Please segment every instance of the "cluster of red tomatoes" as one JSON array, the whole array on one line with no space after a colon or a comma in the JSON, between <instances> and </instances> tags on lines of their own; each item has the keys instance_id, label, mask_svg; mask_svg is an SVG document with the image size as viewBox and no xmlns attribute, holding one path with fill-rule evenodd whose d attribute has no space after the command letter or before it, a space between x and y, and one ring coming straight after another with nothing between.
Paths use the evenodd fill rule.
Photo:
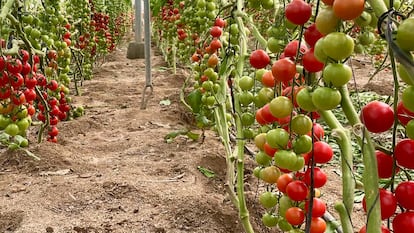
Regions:
<instances>
[{"instance_id":1,"label":"cluster of red tomatoes","mask_svg":"<svg viewBox=\"0 0 414 233\"><path fill-rule=\"evenodd\" d=\"M32 121L32 117L36 116L37 119L45 122L46 119L45 114L49 114L50 127L48 132L49 136L48 140L55 142L58 131L56 127L59 120L65 120L70 107L66 102L65 93L67 93L67 89L59 85L57 81L52 79L50 81L42 74L38 72L38 65L40 61L39 57L35 55L31 57L29 53L25 50L20 50L18 56L14 56L0 57L0 69L2 73L0 93L1 103L2 127L3 131L11 136L21 135L24 136ZM51 97L53 92L60 92L59 100L54 97ZM43 99L48 102L47 110L43 103ZM36 114L37 109L40 111ZM36 90L38 88L39 93Z\"/></svg>"}]
</instances>

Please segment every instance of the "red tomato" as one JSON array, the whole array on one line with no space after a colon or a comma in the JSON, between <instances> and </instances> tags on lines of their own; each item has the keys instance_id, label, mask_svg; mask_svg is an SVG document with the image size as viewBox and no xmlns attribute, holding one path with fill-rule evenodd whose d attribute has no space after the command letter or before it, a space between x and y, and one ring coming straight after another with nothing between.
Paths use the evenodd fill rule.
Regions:
<instances>
[{"instance_id":1,"label":"red tomato","mask_svg":"<svg viewBox=\"0 0 414 233\"><path fill-rule=\"evenodd\" d=\"M307 42L310 47L314 47L314 46L319 39L323 37L323 34L317 30L316 25L317 24L313 23L305 30L304 34L304 38L306 42Z\"/></svg>"},{"instance_id":2,"label":"red tomato","mask_svg":"<svg viewBox=\"0 0 414 233\"><path fill-rule=\"evenodd\" d=\"M399 183L396 189L395 190L395 194L397 201L401 207L411 210L414 210L414 201L412 197L412 196L414 192L414 181L404 181L400 183Z\"/></svg>"},{"instance_id":3,"label":"red tomato","mask_svg":"<svg viewBox=\"0 0 414 233\"><path fill-rule=\"evenodd\" d=\"M315 141L313 148L313 152L308 153L311 155L313 154L315 163L321 163L321 164L329 162L332 158L333 156L333 151L330 145L325 142L321 141L317 141L316 143Z\"/></svg>"},{"instance_id":4,"label":"red tomato","mask_svg":"<svg viewBox=\"0 0 414 233\"><path fill-rule=\"evenodd\" d=\"M265 125L269 123L263 118L262 113L262 109L260 109L256 111L255 118L257 122L261 125Z\"/></svg>"},{"instance_id":5,"label":"red tomato","mask_svg":"<svg viewBox=\"0 0 414 233\"><path fill-rule=\"evenodd\" d=\"M397 143L397 144L394 150L394 155L397 162L400 166L411 169L414 169L414 158L413 160L414 152L414 140L410 139L404 139Z\"/></svg>"},{"instance_id":6,"label":"red tomato","mask_svg":"<svg viewBox=\"0 0 414 233\"><path fill-rule=\"evenodd\" d=\"M265 68L270 62L270 58L268 54L263 50L262 49L258 49L258 50L253 51L250 56L250 62L251 66L257 69Z\"/></svg>"},{"instance_id":7,"label":"red tomato","mask_svg":"<svg viewBox=\"0 0 414 233\"><path fill-rule=\"evenodd\" d=\"M314 49L312 48L306 52L305 53L303 56L302 60L304 68L309 72L313 72L313 73L317 72L322 71L324 67L324 63L320 62L314 55Z\"/></svg>"},{"instance_id":8,"label":"red tomato","mask_svg":"<svg viewBox=\"0 0 414 233\"><path fill-rule=\"evenodd\" d=\"M292 225L299 225L303 223L305 218L305 215L303 210L297 207L291 207L286 211L285 215L285 219Z\"/></svg>"},{"instance_id":9,"label":"red tomato","mask_svg":"<svg viewBox=\"0 0 414 233\"><path fill-rule=\"evenodd\" d=\"M290 42L286 45L286 46L283 53L284 55L284 57L295 58L297 53L297 50L299 45L299 41L298 40L294 40ZM308 49L305 43L301 43L300 47L300 51L298 51L302 54L304 54Z\"/></svg>"},{"instance_id":10,"label":"red tomato","mask_svg":"<svg viewBox=\"0 0 414 233\"><path fill-rule=\"evenodd\" d=\"M277 119L279 118L274 117L271 113L270 111L269 104L266 104L266 105L262 107L261 114L263 118L266 122L273 123L279 120Z\"/></svg>"},{"instance_id":11,"label":"red tomato","mask_svg":"<svg viewBox=\"0 0 414 233\"><path fill-rule=\"evenodd\" d=\"M397 116L400 123L405 126L411 119L414 119L414 112L409 111L403 104L402 100L401 102L398 103L397 108Z\"/></svg>"},{"instance_id":12,"label":"red tomato","mask_svg":"<svg viewBox=\"0 0 414 233\"><path fill-rule=\"evenodd\" d=\"M310 233L324 233L326 229L326 223L324 219L320 217L316 217L318 218L312 218L311 223L310 229Z\"/></svg>"},{"instance_id":13,"label":"red tomato","mask_svg":"<svg viewBox=\"0 0 414 233\"><path fill-rule=\"evenodd\" d=\"M379 190L381 213L381 218L382 220L390 218L395 213L397 206L397 202L396 198L393 193L385 189L379 189ZM363 208L366 213L367 210L365 196L362 202Z\"/></svg>"},{"instance_id":14,"label":"red tomato","mask_svg":"<svg viewBox=\"0 0 414 233\"><path fill-rule=\"evenodd\" d=\"M390 230L386 227L382 225L381 228L381 233L390 233ZM358 233L366 233L366 226L363 226Z\"/></svg>"},{"instance_id":15,"label":"red tomato","mask_svg":"<svg viewBox=\"0 0 414 233\"><path fill-rule=\"evenodd\" d=\"M295 201L301 201L305 200L308 194L308 188L304 182L299 180L297 180L290 182L286 187L286 192L289 198Z\"/></svg>"},{"instance_id":16,"label":"red tomato","mask_svg":"<svg viewBox=\"0 0 414 233\"><path fill-rule=\"evenodd\" d=\"M217 38L218 36L219 38L222 34L222 28L218 26L213 26L210 30L210 35Z\"/></svg>"},{"instance_id":17,"label":"red tomato","mask_svg":"<svg viewBox=\"0 0 414 233\"><path fill-rule=\"evenodd\" d=\"M393 230L394 233L403 233L414 232L414 212L406 212L396 215L392 222Z\"/></svg>"},{"instance_id":18,"label":"red tomato","mask_svg":"<svg viewBox=\"0 0 414 233\"><path fill-rule=\"evenodd\" d=\"M224 28L226 25L226 21L223 19L219 17L218 16L215 20L214 26L218 26L222 28Z\"/></svg>"},{"instance_id":19,"label":"red tomato","mask_svg":"<svg viewBox=\"0 0 414 233\"><path fill-rule=\"evenodd\" d=\"M387 104L376 100L369 103L362 108L360 117L363 124L364 124L368 131L376 133L384 132L391 128L394 122L394 114L392 108Z\"/></svg>"},{"instance_id":20,"label":"red tomato","mask_svg":"<svg viewBox=\"0 0 414 233\"><path fill-rule=\"evenodd\" d=\"M280 59L273 63L272 68L272 73L275 79L282 82L289 81L290 81L295 77L296 73L296 66L294 62L287 58L283 58L285 59Z\"/></svg>"},{"instance_id":21,"label":"red tomato","mask_svg":"<svg viewBox=\"0 0 414 233\"><path fill-rule=\"evenodd\" d=\"M324 130L322 126L318 123L313 123L313 136L314 140L319 141L323 139L324 137Z\"/></svg>"},{"instance_id":22,"label":"red tomato","mask_svg":"<svg viewBox=\"0 0 414 233\"><path fill-rule=\"evenodd\" d=\"M314 167L313 175L314 181L314 186L315 188L319 188L325 185L327 181L327 176L325 172L318 167ZM308 168L305 173L304 176L304 181L309 187L311 183L311 168Z\"/></svg>"},{"instance_id":23,"label":"red tomato","mask_svg":"<svg viewBox=\"0 0 414 233\"><path fill-rule=\"evenodd\" d=\"M390 155L384 154L386 153L379 151L377 151L375 152L377 161L378 169L378 177L384 179L389 178L392 176L393 162L393 157Z\"/></svg>"},{"instance_id":24,"label":"red tomato","mask_svg":"<svg viewBox=\"0 0 414 233\"><path fill-rule=\"evenodd\" d=\"M221 48L222 46L221 41L216 38L212 40L210 44L210 47L212 51L215 51Z\"/></svg>"},{"instance_id":25,"label":"red tomato","mask_svg":"<svg viewBox=\"0 0 414 233\"><path fill-rule=\"evenodd\" d=\"M267 142L263 145L263 149L266 154L271 157L274 157L274 155L277 151L279 149L275 148L272 148Z\"/></svg>"},{"instance_id":26,"label":"red tomato","mask_svg":"<svg viewBox=\"0 0 414 233\"><path fill-rule=\"evenodd\" d=\"M312 9L310 5L304 1L302 0L294 0L288 4L285 9L285 15L288 20L294 24L298 25L302 25L306 23L310 18L312 14Z\"/></svg>"},{"instance_id":27,"label":"red tomato","mask_svg":"<svg viewBox=\"0 0 414 233\"><path fill-rule=\"evenodd\" d=\"M318 198L314 198L313 200L312 213L312 217L314 218L318 217L322 217L324 214L326 210L326 205L324 201ZM308 212L310 202L308 199L305 204L305 211Z\"/></svg>"}]
</instances>

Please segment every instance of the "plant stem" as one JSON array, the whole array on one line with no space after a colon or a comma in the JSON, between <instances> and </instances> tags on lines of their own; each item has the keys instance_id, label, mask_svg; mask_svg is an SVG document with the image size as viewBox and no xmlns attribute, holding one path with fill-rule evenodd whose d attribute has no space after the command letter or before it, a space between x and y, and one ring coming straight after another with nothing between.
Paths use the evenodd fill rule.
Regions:
<instances>
[{"instance_id":1,"label":"plant stem","mask_svg":"<svg viewBox=\"0 0 414 233\"><path fill-rule=\"evenodd\" d=\"M381 221L381 217L380 206L378 199L379 195L379 181L377 167L377 162L375 154L375 148L370 135L368 131L364 127L362 131L362 136L357 136L358 141L362 149L363 163L365 168L363 174L363 179L365 195L365 199L367 204L367 233L376 233L380 232ZM357 127L362 126L361 122L349 96L349 92L346 86L344 86L338 90L341 92L342 98L341 105L344 113L350 123L353 127Z\"/></svg>"},{"instance_id":2,"label":"plant stem","mask_svg":"<svg viewBox=\"0 0 414 233\"><path fill-rule=\"evenodd\" d=\"M341 207L341 211L337 210L341 218L341 222L343 229L344 233L352 233L352 227L351 216L353 209L354 198L355 182L353 176L353 161L352 146L349 131L344 128L331 111L321 111L320 113L323 118L330 128L333 129L332 135L334 136L340 148L341 152L342 183L342 197L343 201L340 203Z\"/></svg>"}]
</instances>

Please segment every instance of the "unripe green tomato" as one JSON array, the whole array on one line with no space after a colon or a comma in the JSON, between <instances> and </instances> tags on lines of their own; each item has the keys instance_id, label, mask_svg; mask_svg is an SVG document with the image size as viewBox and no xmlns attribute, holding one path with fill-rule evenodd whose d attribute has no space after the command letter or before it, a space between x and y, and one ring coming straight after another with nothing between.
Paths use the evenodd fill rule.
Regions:
<instances>
[{"instance_id":1,"label":"unripe green tomato","mask_svg":"<svg viewBox=\"0 0 414 233\"><path fill-rule=\"evenodd\" d=\"M323 50L325 54L329 57L339 61L343 60L347 58L351 55L354 50L354 42L353 38L346 34L341 32L332 32L325 36L323 40Z\"/></svg>"},{"instance_id":2,"label":"unripe green tomato","mask_svg":"<svg viewBox=\"0 0 414 233\"><path fill-rule=\"evenodd\" d=\"M238 94L239 102L242 106L246 106L250 105L253 101L254 97L252 93L248 91L244 91Z\"/></svg>"},{"instance_id":3,"label":"unripe green tomato","mask_svg":"<svg viewBox=\"0 0 414 233\"><path fill-rule=\"evenodd\" d=\"M260 176L260 171L264 168L262 167L259 166L255 167L253 171L253 175L257 178L261 177Z\"/></svg>"},{"instance_id":4,"label":"unripe green tomato","mask_svg":"<svg viewBox=\"0 0 414 233\"><path fill-rule=\"evenodd\" d=\"M331 110L335 108L340 104L341 100L341 95L339 91L328 87L319 87L315 89L315 90L312 94L312 100L313 104L317 107L318 110Z\"/></svg>"},{"instance_id":5,"label":"unripe green tomato","mask_svg":"<svg viewBox=\"0 0 414 233\"><path fill-rule=\"evenodd\" d=\"M299 114L295 116L294 116L291 121L291 130L297 134L300 135L304 135L309 133L312 129L312 120L307 116L303 114Z\"/></svg>"},{"instance_id":6,"label":"unripe green tomato","mask_svg":"<svg viewBox=\"0 0 414 233\"><path fill-rule=\"evenodd\" d=\"M267 70L265 69L258 69L257 71L256 69L255 75L255 79L259 81L260 83L262 80L262 78L265 72L266 74Z\"/></svg>"},{"instance_id":7,"label":"unripe green tomato","mask_svg":"<svg viewBox=\"0 0 414 233\"><path fill-rule=\"evenodd\" d=\"M11 136L16 136L19 132L20 130L17 124L13 123L10 123L4 130L4 132Z\"/></svg>"},{"instance_id":8,"label":"unripe green tomato","mask_svg":"<svg viewBox=\"0 0 414 233\"><path fill-rule=\"evenodd\" d=\"M306 135L302 135L298 137L293 141L293 149L296 154L302 154L309 153L312 149L312 139L310 136Z\"/></svg>"},{"instance_id":9,"label":"unripe green tomato","mask_svg":"<svg viewBox=\"0 0 414 233\"><path fill-rule=\"evenodd\" d=\"M406 128L406 133L407 137L413 140L414 140L414 120L411 120L407 123Z\"/></svg>"},{"instance_id":10,"label":"unripe green tomato","mask_svg":"<svg viewBox=\"0 0 414 233\"><path fill-rule=\"evenodd\" d=\"M248 76L244 76L240 78L239 83L239 88L240 86L241 90L246 91L251 90L254 86L254 82L253 78L252 78Z\"/></svg>"},{"instance_id":11,"label":"unripe green tomato","mask_svg":"<svg viewBox=\"0 0 414 233\"><path fill-rule=\"evenodd\" d=\"M288 223L286 219L280 219L278 223L278 227L284 232L285 232L289 231L293 229L292 225Z\"/></svg>"},{"instance_id":12,"label":"unripe green tomato","mask_svg":"<svg viewBox=\"0 0 414 233\"><path fill-rule=\"evenodd\" d=\"M272 53L276 53L280 52L283 48L283 41L277 39L273 37L270 37L267 43L267 47Z\"/></svg>"},{"instance_id":13,"label":"unripe green tomato","mask_svg":"<svg viewBox=\"0 0 414 233\"><path fill-rule=\"evenodd\" d=\"M323 71L323 78L326 83L331 84L335 87L340 87L348 83L349 81L352 77L352 70L348 65L340 63L331 63L326 66L325 67Z\"/></svg>"},{"instance_id":14,"label":"unripe green tomato","mask_svg":"<svg viewBox=\"0 0 414 233\"><path fill-rule=\"evenodd\" d=\"M289 134L287 131L282 128L275 128L277 129L273 129L267 132L266 137L266 142L273 148L281 149L285 149L287 147L289 140Z\"/></svg>"},{"instance_id":15,"label":"unripe green tomato","mask_svg":"<svg viewBox=\"0 0 414 233\"><path fill-rule=\"evenodd\" d=\"M402 98L403 104L409 111L414 112L414 87L413 85L409 85L406 89L405 88L402 94Z\"/></svg>"},{"instance_id":16,"label":"unripe green tomato","mask_svg":"<svg viewBox=\"0 0 414 233\"><path fill-rule=\"evenodd\" d=\"M361 27L365 27L369 25L370 25L372 18L371 14L365 11L363 11L361 15L355 19L355 23L359 26Z\"/></svg>"},{"instance_id":17,"label":"unripe green tomato","mask_svg":"<svg viewBox=\"0 0 414 233\"><path fill-rule=\"evenodd\" d=\"M265 153L266 152L260 151L256 154L255 159L255 160L259 165L264 166L269 166L271 164L272 158Z\"/></svg>"},{"instance_id":18,"label":"unripe green tomato","mask_svg":"<svg viewBox=\"0 0 414 233\"><path fill-rule=\"evenodd\" d=\"M340 21L338 17L335 14L331 6L327 6L325 7L320 9L320 10L315 20L316 26L317 27L318 31L325 35L326 35L337 30L335 29L337 28Z\"/></svg>"},{"instance_id":19,"label":"unripe green tomato","mask_svg":"<svg viewBox=\"0 0 414 233\"><path fill-rule=\"evenodd\" d=\"M317 110L316 106L313 104L312 99L311 90L310 92L309 88L303 88L297 93L296 98L297 103L301 109L306 110L304 111L312 112Z\"/></svg>"},{"instance_id":20,"label":"unripe green tomato","mask_svg":"<svg viewBox=\"0 0 414 233\"><path fill-rule=\"evenodd\" d=\"M243 137L246 139L253 139L255 134L255 133L252 129L248 128L244 128L246 129L243 129Z\"/></svg>"},{"instance_id":21,"label":"unripe green tomato","mask_svg":"<svg viewBox=\"0 0 414 233\"><path fill-rule=\"evenodd\" d=\"M274 1L272 0L262 0L261 3L262 7L265 9L272 9L274 5Z\"/></svg>"},{"instance_id":22,"label":"unripe green tomato","mask_svg":"<svg viewBox=\"0 0 414 233\"><path fill-rule=\"evenodd\" d=\"M261 205L265 208L271 208L275 206L278 202L278 198L276 194L276 193L271 192L267 191L268 192L261 193L259 197L259 201Z\"/></svg>"},{"instance_id":23,"label":"unripe green tomato","mask_svg":"<svg viewBox=\"0 0 414 233\"><path fill-rule=\"evenodd\" d=\"M399 64L397 68L397 73L398 71L399 76L406 84L410 85L414 85L414 75L413 73L409 73L406 69L402 64Z\"/></svg>"},{"instance_id":24,"label":"unripe green tomato","mask_svg":"<svg viewBox=\"0 0 414 233\"><path fill-rule=\"evenodd\" d=\"M400 48L407 51L414 51L414 45L413 41L414 35L414 18L410 18L406 19L399 25L396 36L396 41Z\"/></svg>"},{"instance_id":25,"label":"unripe green tomato","mask_svg":"<svg viewBox=\"0 0 414 233\"><path fill-rule=\"evenodd\" d=\"M252 125L255 121L255 117L252 113L248 112L245 112L241 114L241 122L243 126L248 126Z\"/></svg>"},{"instance_id":26,"label":"unripe green tomato","mask_svg":"<svg viewBox=\"0 0 414 233\"><path fill-rule=\"evenodd\" d=\"M274 227L278 225L279 218L276 216L272 214L268 213L264 213L261 220L262 220L262 223L267 227Z\"/></svg>"},{"instance_id":27,"label":"unripe green tomato","mask_svg":"<svg viewBox=\"0 0 414 233\"><path fill-rule=\"evenodd\" d=\"M314 47L314 55L317 60L323 63L326 63L328 58L324 51L324 47L323 42L324 42L324 38L320 38L316 43Z\"/></svg>"}]
</instances>

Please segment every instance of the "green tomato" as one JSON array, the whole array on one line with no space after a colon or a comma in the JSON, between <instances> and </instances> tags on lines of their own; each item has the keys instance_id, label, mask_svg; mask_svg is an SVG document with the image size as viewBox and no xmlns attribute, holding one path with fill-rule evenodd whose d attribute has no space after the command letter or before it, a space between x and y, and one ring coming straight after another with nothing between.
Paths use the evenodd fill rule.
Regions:
<instances>
[{"instance_id":1,"label":"green tomato","mask_svg":"<svg viewBox=\"0 0 414 233\"><path fill-rule=\"evenodd\" d=\"M248 76L244 76L240 78L239 83L239 87L242 89L240 90L246 91L251 90L254 86L254 79Z\"/></svg>"},{"instance_id":2,"label":"green tomato","mask_svg":"<svg viewBox=\"0 0 414 233\"><path fill-rule=\"evenodd\" d=\"M274 95L274 92L272 88L264 87L262 88L261 88L257 94L259 99L260 99L260 102L268 103L269 102L273 99Z\"/></svg>"},{"instance_id":3,"label":"green tomato","mask_svg":"<svg viewBox=\"0 0 414 233\"><path fill-rule=\"evenodd\" d=\"M260 178L260 173L263 168L263 167L258 166L256 167L255 167L253 171L253 175L257 178Z\"/></svg>"},{"instance_id":4,"label":"green tomato","mask_svg":"<svg viewBox=\"0 0 414 233\"><path fill-rule=\"evenodd\" d=\"M248 91L244 91L238 94L239 102L242 106L246 106L250 105L253 101L254 97L252 93Z\"/></svg>"},{"instance_id":5,"label":"green tomato","mask_svg":"<svg viewBox=\"0 0 414 233\"><path fill-rule=\"evenodd\" d=\"M17 125L20 131L20 132L24 132L25 131L29 128L31 121L29 118L25 118L23 119L22 119L16 122Z\"/></svg>"},{"instance_id":6,"label":"green tomato","mask_svg":"<svg viewBox=\"0 0 414 233\"><path fill-rule=\"evenodd\" d=\"M365 27L369 25L370 25L372 18L371 14L365 11L363 11L361 15L355 19L355 23L359 26L361 27Z\"/></svg>"},{"instance_id":7,"label":"green tomato","mask_svg":"<svg viewBox=\"0 0 414 233\"><path fill-rule=\"evenodd\" d=\"M285 216L286 211L293 206L292 200L286 195L282 195L279 199L279 215L281 216Z\"/></svg>"},{"instance_id":8,"label":"green tomato","mask_svg":"<svg viewBox=\"0 0 414 233\"><path fill-rule=\"evenodd\" d=\"M326 83L331 84L335 87L340 87L348 83L349 81L352 77L352 70L348 65L340 63L331 63L326 66L325 67L323 71L323 78Z\"/></svg>"},{"instance_id":9,"label":"green tomato","mask_svg":"<svg viewBox=\"0 0 414 233\"><path fill-rule=\"evenodd\" d=\"M274 1L272 0L262 0L261 3L262 7L265 9L272 9L274 5Z\"/></svg>"},{"instance_id":10,"label":"green tomato","mask_svg":"<svg viewBox=\"0 0 414 233\"><path fill-rule=\"evenodd\" d=\"M402 96L402 100L403 104L409 111L414 112L414 86L412 85L410 85L403 91Z\"/></svg>"},{"instance_id":11,"label":"green tomato","mask_svg":"<svg viewBox=\"0 0 414 233\"><path fill-rule=\"evenodd\" d=\"M414 119L412 120L411 120L407 123L406 128L406 133L407 137L413 140L414 140Z\"/></svg>"},{"instance_id":12,"label":"green tomato","mask_svg":"<svg viewBox=\"0 0 414 233\"><path fill-rule=\"evenodd\" d=\"M274 227L278 225L279 218L278 217L274 215L269 213L265 213L264 215L263 213L262 219L261 219L263 223L266 227Z\"/></svg>"},{"instance_id":13,"label":"green tomato","mask_svg":"<svg viewBox=\"0 0 414 233\"><path fill-rule=\"evenodd\" d=\"M297 156L297 159L295 163L290 165L290 167L286 168L292 171L298 171L303 169L305 164L305 160L303 156Z\"/></svg>"},{"instance_id":14,"label":"green tomato","mask_svg":"<svg viewBox=\"0 0 414 233\"><path fill-rule=\"evenodd\" d=\"M304 135L309 133L312 129L312 120L307 116L303 114L299 114L299 115L294 116L291 121L291 130L297 134L300 135Z\"/></svg>"},{"instance_id":15,"label":"green tomato","mask_svg":"<svg viewBox=\"0 0 414 233\"><path fill-rule=\"evenodd\" d=\"M266 141L269 145L270 147L280 149L284 149L287 147L289 140L289 134L286 130L281 128L276 128L278 129L273 129L268 131L266 134Z\"/></svg>"},{"instance_id":16,"label":"green tomato","mask_svg":"<svg viewBox=\"0 0 414 233\"><path fill-rule=\"evenodd\" d=\"M312 139L310 136L306 135L302 135L298 137L293 141L293 151L297 154L302 154L309 153L312 149Z\"/></svg>"},{"instance_id":17,"label":"green tomato","mask_svg":"<svg viewBox=\"0 0 414 233\"><path fill-rule=\"evenodd\" d=\"M318 110L331 110L335 108L340 104L341 100L341 95L339 91L328 87L319 87L315 89L315 90L312 94L312 100L313 104L317 107Z\"/></svg>"},{"instance_id":18,"label":"green tomato","mask_svg":"<svg viewBox=\"0 0 414 233\"><path fill-rule=\"evenodd\" d=\"M399 26L397 31L396 40L397 44L399 45L401 49L408 51L414 51L414 45L413 41L414 35L414 18L408 18L403 21Z\"/></svg>"},{"instance_id":19,"label":"green tomato","mask_svg":"<svg viewBox=\"0 0 414 233\"><path fill-rule=\"evenodd\" d=\"M275 206L278 202L278 198L276 194L277 193L270 192L269 191L262 193L259 197L259 201L264 208L271 208Z\"/></svg>"},{"instance_id":20,"label":"green tomato","mask_svg":"<svg viewBox=\"0 0 414 233\"><path fill-rule=\"evenodd\" d=\"M0 114L0 130L3 130L4 129L12 122L10 118L5 116L6 115Z\"/></svg>"},{"instance_id":21,"label":"green tomato","mask_svg":"<svg viewBox=\"0 0 414 233\"><path fill-rule=\"evenodd\" d=\"M310 91L309 88L303 88L297 93L296 98L297 103L301 109L310 112L316 111L317 109L314 105L312 101L312 96Z\"/></svg>"},{"instance_id":22,"label":"green tomato","mask_svg":"<svg viewBox=\"0 0 414 233\"><path fill-rule=\"evenodd\" d=\"M275 98L270 102L269 107L271 114L277 118L283 118L288 116L292 113L293 109L293 104L291 100L288 97L284 96L279 96Z\"/></svg>"},{"instance_id":23,"label":"green tomato","mask_svg":"<svg viewBox=\"0 0 414 233\"><path fill-rule=\"evenodd\" d=\"M343 60L347 58L353 53L354 49L354 42L353 38L346 34L341 32L333 32L325 36L323 43L323 50L326 55L331 58L335 60L339 61Z\"/></svg>"},{"instance_id":24,"label":"green tomato","mask_svg":"<svg viewBox=\"0 0 414 233\"><path fill-rule=\"evenodd\" d=\"M375 36L373 32L369 31L365 31L361 33L358 37L358 41L359 41L361 45L368 45L372 44L375 40Z\"/></svg>"},{"instance_id":25,"label":"green tomato","mask_svg":"<svg viewBox=\"0 0 414 233\"><path fill-rule=\"evenodd\" d=\"M248 126L252 125L255 121L255 117L252 113L248 112L243 112L245 113L242 113L240 118L241 120L242 125L244 126Z\"/></svg>"},{"instance_id":26,"label":"green tomato","mask_svg":"<svg viewBox=\"0 0 414 233\"><path fill-rule=\"evenodd\" d=\"M399 76L406 84L410 85L414 85L414 74L408 72L405 67L401 64L399 64L397 68L397 73L398 71Z\"/></svg>"},{"instance_id":27,"label":"green tomato","mask_svg":"<svg viewBox=\"0 0 414 233\"><path fill-rule=\"evenodd\" d=\"M266 69L258 69L255 73L255 79L260 82L262 81L262 78L264 74L265 73L268 71Z\"/></svg>"},{"instance_id":28,"label":"green tomato","mask_svg":"<svg viewBox=\"0 0 414 233\"><path fill-rule=\"evenodd\" d=\"M4 132L11 136L16 136L19 132L20 130L17 124L13 123L10 123L4 130Z\"/></svg>"},{"instance_id":29,"label":"green tomato","mask_svg":"<svg viewBox=\"0 0 414 233\"><path fill-rule=\"evenodd\" d=\"M265 152L261 151L260 151L256 154L255 159L256 161L259 165L264 166L269 166L271 164L272 158L273 157L268 156Z\"/></svg>"},{"instance_id":30,"label":"green tomato","mask_svg":"<svg viewBox=\"0 0 414 233\"><path fill-rule=\"evenodd\" d=\"M324 51L324 47L323 42L324 44L324 38L320 38L316 43L314 47L314 55L317 60L323 63L327 63L326 62L328 58Z\"/></svg>"},{"instance_id":31,"label":"green tomato","mask_svg":"<svg viewBox=\"0 0 414 233\"><path fill-rule=\"evenodd\" d=\"M284 232L285 232L289 231L293 229L292 225L289 223L288 223L286 219L280 219L278 223L278 227Z\"/></svg>"},{"instance_id":32,"label":"green tomato","mask_svg":"<svg viewBox=\"0 0 414 233\"><path fill-rule=\"evenodd\" d=\"M280 40L275 38L276 37L270 37L267 42L267 47L272 53L276 53L280 52L283 48L283 41Z\"/></svg>"},{"instance_id":33,"label":"green tomato","mask_svg":"<svg viewBox=\"0 0 414 233\"><path fill-rule=\"evenodd\" d=\"M277 166L284 169L289 169L295 167L298 157L293 151L283 150L279 150L275 153L274 157L274 161Z\"/></svg>"}]
</instances>

